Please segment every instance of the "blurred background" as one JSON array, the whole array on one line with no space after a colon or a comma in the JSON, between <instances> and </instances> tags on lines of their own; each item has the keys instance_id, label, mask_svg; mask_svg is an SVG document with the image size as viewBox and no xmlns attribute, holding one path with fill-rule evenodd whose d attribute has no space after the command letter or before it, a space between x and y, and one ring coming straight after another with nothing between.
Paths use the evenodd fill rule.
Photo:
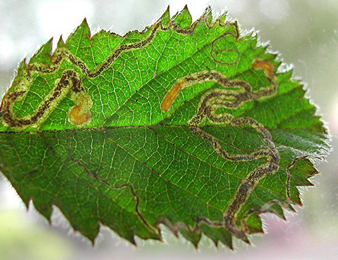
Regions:
<instances>
[{"instance_id":1,"label":"blurred background","mask_svg":"<svg viewBox=\"0 0 338 260\"><path fill-rule=\"evenodd\" d=\"M52 37L57 40L61 33L65 39L86 16L93 33L103 28L122 34L135 29L141 30L159 18L169 4L173 15L187 4L195 21L202 14L207 5L211 5L216 15L228 10L231 18L239 21L242 30L258 29L261 42L269 42L273 51L279 51L280 57L288 64L294 64L294 77L301 77L308 91L308 95L319 107L318 112L327 123L331 131L334 150L324 163L317 167L322 173L311 180L316 184L316 188L303 189L304 208L297 208L298 214L287 213L288 221L283 221L271 215L263 215L267 235L253 237L253 246L249 247L236 240L234 252L223 247L216 249L208 239L203 239L200 249L196 251L193 246L182 239L178 240L168 231L163 231L166 243L138 241L139 247L134 247L120 239L112 232L103 227L95 248L83 238L72 231L60 212L55 208L52 227L31 207L28 211L4 176L0 174L0 259L9 260L62 260L151 259L321 259L338 259L338 162L337 158L338 110L338 0L255 0L155 0L74 0L70 1L62 0L0 0L0 97L10 84L18 64L24 57L29 57L44 43Z\"/></svg>"}]
</instances>

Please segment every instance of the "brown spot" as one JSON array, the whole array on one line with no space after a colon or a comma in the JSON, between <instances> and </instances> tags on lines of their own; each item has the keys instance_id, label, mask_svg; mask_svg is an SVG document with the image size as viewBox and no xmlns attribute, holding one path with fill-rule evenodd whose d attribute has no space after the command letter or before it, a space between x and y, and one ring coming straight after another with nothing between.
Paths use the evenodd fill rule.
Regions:
<instances>
[{"instance_id":1,"label":"brown spot","mask_svg":"<svg viewBox=\"0 0 338 260\"><path fill-rule=\"evenodd\" d=\"M87 93L83 92L75 93L73 91L72 95L72 99L76 105L70 109L69 114L69 121L73 124L79 126L89 123L92 117L91 110L93 104L91 98Z\"/></svg>"},{"instance_id":2,"label":"brown spot","mask_svg":"<svg viewBox=\"0 0 338 260\"><path fill-rule=\"evenodd\" d=\"M263 69L265 72L267 76L270 80L273 80L275 78L274 71L274 65L271 63L264 60L259 59L254 62L252 67L257 70L259 69Z\"/></svg>"},{"instance_id":3,"label":"brown spot","mask_svg":"<svg viewBox=\"0 0 338 260\"><path fill-rule=\"evenodd\" d=\"M70 122L76 125L83 125L87 123L91 118L92 117L90 112L86 112L88 113L82 111L83 109L82 104L81 104L74 106L71 110L69 116L69 120L72 121Z\"/></svg>"},{"instance_id":4,"label":"brown spot","mask_svg":"<svg viewBox=\"0 0 338 260\"><path fill-rule=\"evenodd\" d=\"M183 87L186 82L185 80L180 82L179 82L174 85L169 91L164 98L163 102L162 100L161 109L165 112L167 112L170 108L177 97L178 95L181 91Z\"/></svg>"}]
</instances>

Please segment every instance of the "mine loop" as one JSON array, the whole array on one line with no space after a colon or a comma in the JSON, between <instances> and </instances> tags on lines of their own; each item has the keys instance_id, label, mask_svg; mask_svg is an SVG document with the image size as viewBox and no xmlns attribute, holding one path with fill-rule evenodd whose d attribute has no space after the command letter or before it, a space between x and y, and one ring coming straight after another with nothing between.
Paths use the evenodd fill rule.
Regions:
<instances>
[{"instance_id":1,"label":"mine loop","mask_svg":"<svg viewBox=\"0 0 338 260\"><path fill-rule=\"evenodd\" d=\"M269 62L261 60L256 60L253 65L253 69L263 69L271 85L260 89L254 92L248 82L241 80L230 80L221 73L217 71L203 71L191 74L178 80L168 92L162 102L161 107L164 112L169 111L181 91L185 88L202 82L213 81L223 88L214 88L206 92L202 97L196 114L190 120L188 126L191 131L205 140L209 142L217 154L226 160L237 162L246 162L265 158L266 162L249 173L239 186L235 195L224 214L224 227L233 235L245 241L248 241L247 236L248 230L244 218L241 223L236 223L236 217L242 207L248 200L251 193L261 179L268 175L276 173L279 169L280 159L280 155L268 129L263 125L253 118L247 117L235 117L230 112L217 113L220 108L233 110L250 101L271 97L277 93L278 87L273 65ZM266 146L248 154L231 154L222 146L219 140L204 130L202 126L205 121L209 123L223 125L229 125L237 127L251 127L264 137L263 138ZM214 225L220 224L215 222Z\"/></svg>"}]
</instances>

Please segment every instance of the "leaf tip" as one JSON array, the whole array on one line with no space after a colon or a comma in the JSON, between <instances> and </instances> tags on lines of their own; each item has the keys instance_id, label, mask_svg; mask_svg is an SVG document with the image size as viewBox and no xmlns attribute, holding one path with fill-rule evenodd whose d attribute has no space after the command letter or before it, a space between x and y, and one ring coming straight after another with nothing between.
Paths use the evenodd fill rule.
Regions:
<instances>
[{"instance_id":1,"label":"leaf tip","mask_svg":"<svg viewBox=\"0 0 338 260\"><path fill-rule=\"evenodd\" d=\"M213 24L213 20L212 7L209 5L208 5L205 10L202 16L203 18L204 16L205 20L209 26Z\"/></svg>"},{"instance_id":2,"label":"leaf tip","mask_svg":"<svg viewBox=\"0 0 338 260\"><path fill-rule=\"evenodd\" d=\"M74 31L68 38L66 42L67 44L70 43L75 40L79 41L83 41L86 38L90 39L91 33L89 25L86 18L84 18L82 22Z\"/></svg>"},{"instance_id":3,"label":"leaf tip","mask_svg":"<svg viewBox=\"0 0 338 260\"><path fill-rule=\"evenodd\" d=\"M289 203L288 207L290 211L295 212L296 212L295 208L290 204Z\"/></svg>"},{"instance_id":4,"label":"leaf tip","mask_svg":"<svg viewBox=\"0 0 338 260\"><path fill-rule=\"evenodd\" d=\"M187 5L185 5L183 9L179 12L174 15L173 18L174 21L176 25L182 28L186 28L185 29L190 27L192 23L192 18Z\"/></svg>"},{"instance_id":5,"label":"leaf tip","mask_svg":"<svg viewBox=\"0 0 338 260\"><path fill-rule=\"evenodd\" d=\"M49 59L51 55L53 42L53 37L51 37L45 44L41 46L37 52L30 58L30 62L28 63L34 63L50 61Z\"/></svg>"},{"instance_id":6,"label":"leaf tip","mask_svg":"<svg viewBox=\"0 0 338 260\"><path fill-rule=\"evenodd\" d=\"M247 236L243 236L245 237L241 238L241 240L250 246L252 245L250 241Z\"/></svg>"},{"instance_id":7,"label":"leaf tip","mask_svg":"<svg viewBox=\"0 0 338 260\"><path fill-rule=\"evenodd\" d=\"M57 48L61 48L65 46L65 43L62 36L61 34L57 44Z\"/></svg>"},{"instance_id":8,"label":"leaf tip","mask_svg":"<svg viewBox=\"0 0 338 260\"><path fill-rule=\"evenodd\" d=\"M223 26L226 24L227 12L225 12L221 14L217 19L220 25Z\"/></svg>"},{"instance_id":9,"label":"leaf tip","mask_svg":"<svg viewBox=\"0 0 338 260\"><path fill-rule=\"evenodd\" d=\"M165 11L162 15L159 20L162 24L164 27L168 27L170 23L170 5L168 5L167 9Z\"/></svg>"},{"instance_id":10,"label":"leaf tip","mask_svg":"<svg viewBox=\"0 0 338 260\"><path fill-rule=\"evenodd\" d=\"M138 247L138 243L137 245L134 235L130 240L128 238L128 241L132 243L133 246Z\"/></svg>"}]
</instances>

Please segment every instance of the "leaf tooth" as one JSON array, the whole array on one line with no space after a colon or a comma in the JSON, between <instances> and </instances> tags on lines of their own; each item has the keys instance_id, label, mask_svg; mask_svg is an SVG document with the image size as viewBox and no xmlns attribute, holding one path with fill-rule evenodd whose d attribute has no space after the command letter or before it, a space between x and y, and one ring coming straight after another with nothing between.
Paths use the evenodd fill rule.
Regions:
<instances>
[{"instance_id":1,"label":"leaf tooth","mask_svg":"<svg viewBox=\"0 0 338 260\"><path fill-rule=\"evenodd\" d=\"M251 214L246 221L247 225L248 225L249 231L250 234L257 233L264 233L264 231L262 227L262 222L261 217L257 214Z\"/></svg>"},{"instance_id":2,"label":"leaf tooth","mask_svg":"<svg viewBox=\"0 0 338 260\"><path fill-rule=\"evenodd\" d=\"M170 6L169 4L166 10L159 19L160 22L161 20L161 22L163 26L163 27L167 28L170 24Z\"/></svg>"},{"instance_id":3,"label":"leaf tooth","mask_svg":"<svg viewBox=\"0 0 338 260\"><path fill-rule=\"evenodd\" d=\"M185 7L173 17L175 24L180 27L186 29L190 27L192 22L192 18L187 6L186 4Z\"/></svg>"},{"instance_id":4,"label":"leaf tooth","mask_svg":"<svg viewBox=\"0 0 338 260\"><path fill-rule=\"evenodd\" d=\"M38 198L34 198L33 201L34 206L39 213L46 218L49 223L51 223L51 216L53 211L52 204L48 201L50 200L45 199L41 199L37 197Z\"/></svg>"},{"instance_id":5,"label":"leaf tooth","mask_svg":"<svg viewBox=\"0 0 338 260\"><path fill-rule=\"evenodd\" d=\"M126 239L136 247L138 246L136 242L135 237L134 235L130 236L124 238Z\"/></svg>"},{"instance_id":6,"label":"leaf tooth","mask_svg":"<svg viewBox=\"0 0 338 260\"><path fill-rule=\"evenodd\" d=\"M51 62L51 58L50 56L52 51L53 37L43 45L41 47L32 57L29 63L47 63Z\"/></svg>"},{"instance_id":7,"label":"leaf tooth","mask_svg":"<svg viewBox=\"0 0 338 260\"><path fill-rule=\"evenodd\" d=\"M95 240L100 230L100 225L98 220L96 217L86 218L81 216L77 216L75 211L74 211L69 208L65 208L65 206L63 205L58 205L54 203L54 205L58 207L73 229L73 230L78 232L82 234L85 237L93 244L95 243Z\"/></svg>"},{"instance_id":8,"label":"leaf tooth","mask_svg":"<svg viewBox=\"0 0 338 260\"><path fill-rule=\"evenodd\" d=\"M61 34L57 44L57 48L61 48L65 46L65 43L62 36Z\"/></svg>"},{"instance_id":9,"label":"leaf tooth","mask_svg":"<svg viewBox=\"0 0 338 260\"><path fill-rule=\"evenodd\" d=\"M225 12L221 14L217 19L218 22L220 26L225 26L226 24L227 12Z\"/></svg>"},{"instance_id":10,"label":"leaf tooth","mask_svg":"<svg viewBox=\"0 0 338 260\"><path fill-rule=\"evenodd\" d=\"M202 16L209 27L212 27L214 23L213 21L213 17L212 10L211 6L209 4L205 10Z\"/></svg>"},{"instance_id":11,"label":"leaf tooth","mask_svg":"<svg viewBox=\"0 0 338 260\"><path fill-rule=\"evenodd\" d=\"M66 44L68 44L74 41L77 42L81 42L82 40L86 40L90 38L91 34L91 32L86 18L84 18L84 19L82 22L68 38L66 42Z\"/></svg>"},{"instance_id":12,"label":"leaf tooth","mask_svg":"<svg viewBox=\"0 0 338 260\"><path fill-rule=\"evenodd\" d=\"M296 186L292 186L291 189L291 199L293 203L293 204L297 204L297 205L301 206L303 205L300 198L300 193Z\"/></svg>"},{"instance_id":13,"label":"leaf tooth","mask_svg":"<svg viewBox=\"0 0 338 260\"><path fill-rule=\"evenodd\" d=\"M200 227L201 230L203 234L204 234L211 239L214 243L216 247L218 247L219 241L232 250L233 250L233 246L232 235L223 227L212 227L206 224L202 223Z\"/></svg>"},{"instance_id":14,"label":"leaf tooth","mask_svg":"<svg viewBox=\"0 0 338 260\"><path fill-rule=\"evenodd\" d=\"M286 219L283 208L278 204L274 204L271 208L272 212L273 213L284 220L286 220Z\"/></svg>"},{"instance_id":15,"label":"leaf tooth","mask_svg":"<svg viewBox=\"0 0 338 260\"><path fill-rule=\"evenodd\" d=\"M185 5L181 12L183 13L187 13L191 18L190 10L189 12L188 6L186 3Z\"/></svg>"},{"instance_id":16,"label":"leaf tooth","mask_svg":"<svg viewBox=\"0 0 338 260\"><path fill-rule=\"evenodd\" d=\"M199 231L196 231L196 232L188 230L189 229L182 227L180 230L181 235L189 241L194 245L196 249L198 249L198 245L201 239L202 235L203 234Z\"/></svg>"},{"instance_id":17,"label":"leaf tooth","mask_svg":"<svg viewBox=\"0 0 338 260\"><path fill-rule=\"evenodd\" d=\"M296 211L292 205L290 203L288 206L289 210L292 210L290 211L296 212Z\"/></svg>"},{"instance_id":18,"label":"leaf tooth","mask_svg":"<svg viewBox=\"0 0 338 260\"><path fill-rule=\"evenodd\" d=\"M296 183L297 181L296 186L309 186L311 187L316 186L308 179L298 179L297 178Z\"/></svg>"},{"instance_id":19,"label":"leaf tooth","mask_svg":"<svg viewBox=\"0 0 338 260\"><path fill-rule=\"evenodd\" d=\"M246 235L241 238L240 239L244 242L249 245L251 245L251 243L248 237Z\"/></svg>"}]
</instances>

